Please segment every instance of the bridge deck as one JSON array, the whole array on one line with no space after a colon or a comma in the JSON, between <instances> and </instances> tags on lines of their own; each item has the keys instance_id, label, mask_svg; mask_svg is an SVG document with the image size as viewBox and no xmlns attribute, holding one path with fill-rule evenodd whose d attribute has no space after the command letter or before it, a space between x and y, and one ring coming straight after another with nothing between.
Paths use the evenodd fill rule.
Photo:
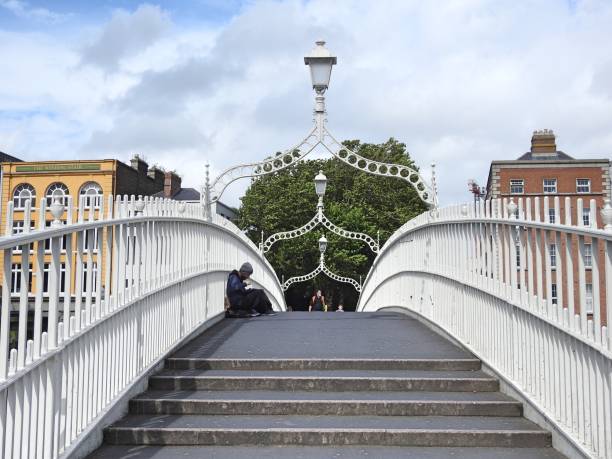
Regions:
<instances>
[{"instance_id":1,"label":"bridge deck","mask_svg":"<svg viewBox=\"0 0 612 459\"><path fill-rule=\"evenodd\" d=\"M149 390L130 401L130 415L105 430L106 444L90 457L96 459L124 457L133 459L189 457L232 458L375 458L466 459L563 459L562 455L550 448L549 434L523 417L520 403L498 392L498 381L480 370L480 362L472 355L444 339L414 319L392 312L362 313L310 313L292 312L270 317L224 320L195 339L167 359L165 369L149 379Z\"/></svg>"},{"instance_id":2,"label":"bridge deck","mask_svg":"<svg viewBox=\"0 0 612 459\"><path fill-rule=\"evenodd\" d=\"M447 341L415 320L400 314L388 312L363 313L345 312L323 313L291 312L269 317L228 320L209 330L176 353L173 357L215 359L256 358L279 359L436 359L472 358L471 355Z\"/></svg>"}]
</instances>

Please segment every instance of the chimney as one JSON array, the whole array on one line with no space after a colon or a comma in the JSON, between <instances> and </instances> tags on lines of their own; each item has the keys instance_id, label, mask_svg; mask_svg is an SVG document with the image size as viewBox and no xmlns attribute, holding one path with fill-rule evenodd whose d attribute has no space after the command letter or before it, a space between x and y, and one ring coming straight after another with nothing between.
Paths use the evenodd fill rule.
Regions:
<instances>
[{"instance_id":1,"label":"chimney","mask_svg":"<svg viewBox=\"0 0 612 459\"><path fill-rule=\"evenodd\" d=\"M555 136L552 130L548 129L538 130L534 131L532 136L531 143L531 152L533 157L541 157L549 156L556 153L557 151Z\"/></svg>"},{"instance_id":2,"label":"chimney","mask_svg":"<svg viewBox=\"0 0 612 459\"><path fill-rule=\"evenodd\" d=\"M130 162L131 167L136 170L137 170L139 174L143 175L147 175L148 168L148 164L136 154L137 155L134 155Z\"/></svg>"},{"instance_id":3,"label":"chimney","mask_svg":"<svg viewBox=\"0 0 612 459\"><path fill-rule=\"evenodd\" d=\"M170 171L165 173L164 188L164 197L169 198L173 197L181 188L181 178L174 172Z\"/></svg>"},{"instance_id":4,"label":"chimney","mask_svg":"<svg viewBox=\"0 0 612 459\"><path fill-rule=\"evenodd\" d=\"M155 181L155 185L159 188L160 192L161 190L164 186L165 179L165 175L163 171L155 166L154 166L149 169L147 173L148 177Z\"/></svg>"}]
</instances>

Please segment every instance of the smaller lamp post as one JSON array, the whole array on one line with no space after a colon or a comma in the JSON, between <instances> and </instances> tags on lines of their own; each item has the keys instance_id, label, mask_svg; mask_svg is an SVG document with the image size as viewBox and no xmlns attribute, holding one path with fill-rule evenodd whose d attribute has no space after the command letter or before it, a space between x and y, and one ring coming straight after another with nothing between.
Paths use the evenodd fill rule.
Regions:
<instances>
[{"instance_id":1,"label":"smaller lamp post","mask_svg":"<svg viewBox=\"0 0 612 459\"><path fill-rule=\"evenodd\" d=\"M314 179L316 195L317 194L319 199L318 204L318 208L323 208L323 198L325 194L327 185L327 178L323 173L321 169Z\"/></svg>"},{"instance_id":2,"label":"smaller lamp post","mask_svg":"<svg viewBox=\"0 0 612 459\"><path fill-rule=\"evenodd\" d=\"M322 255L325 253L327 246L328 242L324 235L319 240L319 249Z\"/></svg>"}]
</instances>

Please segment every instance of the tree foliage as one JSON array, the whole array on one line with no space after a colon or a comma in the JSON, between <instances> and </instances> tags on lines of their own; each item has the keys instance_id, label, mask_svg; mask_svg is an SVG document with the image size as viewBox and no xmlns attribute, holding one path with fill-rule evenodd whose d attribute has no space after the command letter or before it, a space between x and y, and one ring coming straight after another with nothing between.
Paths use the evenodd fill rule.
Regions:
<instances>
[{"instance_id":1,"label":"tree foliage","mask_svg":"<svg viewBox=\"0 0 612 459\"><path fill-rule=\"evenodd\" d=\"M274 233L298 228L315 216L317 201L313 179L320 169L328 178L327 190L324 200L326 216L337 225L347 230L366 233L375 238L379 230L381 245L398 228L408 220L423 212L427 208L411 185L396 178L375 176L349 166L336 159L304 161L284 170L254 179L242 200L238 224L256 244L260 243L262 230L265 239ZM266 255L280 277L286 278L305 274L315 269L319 262L318 238L324 233L329 242L326 254L326 264L333 272L359 280L360 275L364 280L375 257L365 242L344 239L319 226L311 232L298 238L277 242ZM353 309L359 296L351 285L335 282L321 273L316 279L300 284L294 284L287 293L287 303L297 309L304 307L314 289L321 288L335 306L342 300L346 309ZM356 140L342 142L345 146L364 157L387 163L398 163L417 169L406 150L405 145L392 138L379 145L362 143Z\"/></svg>"}]
</instances>

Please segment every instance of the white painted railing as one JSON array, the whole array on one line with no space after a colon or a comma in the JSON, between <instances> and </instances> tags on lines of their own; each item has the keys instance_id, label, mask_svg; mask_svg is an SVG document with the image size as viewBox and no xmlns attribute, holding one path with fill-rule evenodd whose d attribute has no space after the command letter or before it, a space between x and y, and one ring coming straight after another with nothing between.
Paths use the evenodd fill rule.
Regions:
<instances>
[{"instance_id":1,"label":"white painted railing","mask_svg":"<svg viewBox=\"0 0 612 459\"><path fill-rule=\"evenodd\" d=\"M390 238L375 261L363 287L358 310L374 310L387 306L400 306L424 316L464 344L494 370L503 376L557 428L593 457L612 458L612 334L609 327L612 322L612 232L581 226L572 226L570 211L565 217L567 224L549 223L547 211L545 222L539 211L550 203L537 200L517 207L517 215L509 215L508 202L496 200L478 205L455 206L423 214L407 223ZM582 222L583 206L579 201L575 221ZM552 200L559 216L559 200ZM591 219L595 218L594 205L590 205Z\"/></svg>"},{"instance_id":2,"label":"white painted railing","mask_svg":"<svg viewBox=\"0 0 612 459\"><path fill-rule=\"evenodd\" d=\"M284 309L284 297L276 274L254 244L230 222L216 215L209 222L202 216L202 208L172 201L109 197L106 207L73 209L70 201L66 209L46 209L43 201L35 212L28 206L18 210L8 205L5 237L0 238L0 249L3 253L3 273L0 322L0 456L7 458L34 457L55 458L78 440L80 435L145 371L174 345L207 320L223 311L225 284L228 272L247 260L254 266L253 282L267 292L275 309ZM28 264L33 266L32 276L28 272ZM50 218L55 222L45 229Z\"/></svg>"}]
</instances>

